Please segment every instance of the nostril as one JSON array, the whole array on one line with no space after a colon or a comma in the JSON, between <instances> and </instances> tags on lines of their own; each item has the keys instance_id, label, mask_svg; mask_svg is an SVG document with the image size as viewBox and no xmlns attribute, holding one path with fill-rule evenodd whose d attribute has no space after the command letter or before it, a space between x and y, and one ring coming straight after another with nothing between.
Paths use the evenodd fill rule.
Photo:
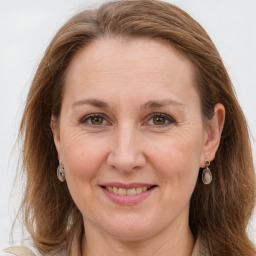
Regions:
<instances>
[{"instance_id":1,"label":"nostril","mask_svg":"<svg viewBox=\"0 0 256 256\"><path fill-rule=\"evenodd\" d=\"M132 155L122 154L121 152L117 152L117 153L114 154L114 153L109 154L107 161L107 164L112 168L115 170L123 172L127 172L136 171L143 167L144 166L146 162L143 156L137 155Z\"/></svg>"}]
</instances>

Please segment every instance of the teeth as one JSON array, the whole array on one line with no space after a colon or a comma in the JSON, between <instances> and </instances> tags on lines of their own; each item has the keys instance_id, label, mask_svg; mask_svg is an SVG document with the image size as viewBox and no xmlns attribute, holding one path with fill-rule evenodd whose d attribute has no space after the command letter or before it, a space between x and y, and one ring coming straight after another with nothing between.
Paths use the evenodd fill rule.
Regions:
<instances>
[{"instance_id":1,"label":"teeth","mask_svg":"<svg viewBox=\"0 0 256 256\"><path fill-rule=\"evenodd\" d=\"M150 188L151 188L150 186L146 187L148 186L133 188L126 189L124 188L113 187L107 186L106 189L107 190L115 194L123 196L126 195L132 195L141 194L141 193L146 191Z\"/></svg>"},{"instance_id":2,"label":"teeth","mask_svg":"<svg viewBox=\"0 0 256 256\"><path fill-rule=\"evenodd\" d=\"M113 187L109 187L108 185L107 189L108 191L113 192Z\"/></svg>"},{"instance_id":3,"label":"teeth","mask_svg":"<svg viewBox=\"0 0 256 256\"><path fill-rule=\"evenodd\" d=\"M127 195L136 195L136 189L134 188L129 188L131 189L127 189Z\"/></svg>"},{"instance_id":4,"label":"teeth","mask_svg":"<svg viewBox=\"0 0 256 256\"><path fill-rule=\"evenodd\" d=\"M123 188L119 188L118 191L119 196L120 195L124 195L128 194L128 190L127 190Z\"/></svg>"},{"instance_id":5,"label":"teeth","mask_svg":"<svg viewBox=\"0 0 256 256\"><path fill-rule=\"evenodd\" d=\"M141 187L137 187L139 188L136 188L136 194L139 194L143 192L141 191L143 191Z\"/></svg>"},{"instance_id":6,"label":"teeth","mask_svg":"<svg viewBox=\"0 0 256 256\"><path fill-rule=\"evenodd\" d=\"M113 192L114 194L118 194L118 190L120 190L116 187L113 187Z\"/></svg>"}]
</instances>

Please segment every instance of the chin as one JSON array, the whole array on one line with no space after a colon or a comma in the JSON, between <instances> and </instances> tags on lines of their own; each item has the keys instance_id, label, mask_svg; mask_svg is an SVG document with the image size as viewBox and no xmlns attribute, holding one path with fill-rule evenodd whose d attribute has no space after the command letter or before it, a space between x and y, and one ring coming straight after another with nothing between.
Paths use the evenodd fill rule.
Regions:
<instances>
[{"instance_id":1,"label":"chin","mask_svg":"<svg viewBox=\"0 0 256 256\"><path fill-rule=\"evenodd\" d=\"M109 231L109 235L114 238L118 240L129 242L132 242L144 240L149 238L154 235L152 234L155 232L148 232L147 229L142 229L124 230L116 230L114 229Z\"/></svg>"},{"instance_id":2,"label":"chin","mask_svg":"<svg viewBox=\"0 0 256 256\"><path fill-rule=\"evenodd\" d=\"M149 220L149 218L144 218L142 219L141 217L136 219L135 216L130 216L130 217L112 221L108 223L103 228L107 234L108 233L111 236L119 240L128 241L132 241L137 240L135 241L146 239L158 232L157 229L158 231L159 226L156 221L154 222L153 220Z\"/></svg>"}]
</instances>

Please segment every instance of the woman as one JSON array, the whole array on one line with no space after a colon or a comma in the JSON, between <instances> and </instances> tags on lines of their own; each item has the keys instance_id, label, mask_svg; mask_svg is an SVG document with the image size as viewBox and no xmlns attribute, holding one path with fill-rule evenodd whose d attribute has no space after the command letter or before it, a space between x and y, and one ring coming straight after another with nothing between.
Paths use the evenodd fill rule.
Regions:
<instances>
[{"instance_id":1,"label":"woman","mask_svg":"<svg viewBox=\"0 0 256 256\"><path fill-rule=\"evenodd\" d=\"M38 255L233 255L255 255L255 248L245 232L255 204L255 176L246 121L234 94L230 80L216 48L202 27L187 14L175 6L156 0L127 0L107 3L95 10L87 10L76 15L63 26L51 42L39 66L30 90L19 133L23 140L23 169L27 176L27 184L21 208L25 225L31 236L34 247L14 247L6 249L4 255L29 255L31 250Z\"/></svg>"}]
</instances>

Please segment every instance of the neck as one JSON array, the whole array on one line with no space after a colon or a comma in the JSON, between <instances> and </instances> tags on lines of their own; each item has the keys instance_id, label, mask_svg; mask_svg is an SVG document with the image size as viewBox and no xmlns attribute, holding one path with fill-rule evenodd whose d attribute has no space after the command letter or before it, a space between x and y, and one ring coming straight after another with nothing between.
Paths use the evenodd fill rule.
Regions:
<instances>
[{"instance_id":1,"label":"neck","mask_svg":"<svg viewBox=\"0 0 256 256\"><path fill-rule=\"evenodd\" d=\"M106 256L118 256L122 255L133 256L144 256L148 255L161 256L190 256L194 247L194 238L191 232L187 223L174 228L173 230L165 230L160 233L153 236L142 239L135 241L121 239L117 237L113 237L101 231L100 233L97 229L91 229L90 224L86 223L85 234L82 240L82 256L95 256L99 255Z\"/></svg>"}]
</instances>

